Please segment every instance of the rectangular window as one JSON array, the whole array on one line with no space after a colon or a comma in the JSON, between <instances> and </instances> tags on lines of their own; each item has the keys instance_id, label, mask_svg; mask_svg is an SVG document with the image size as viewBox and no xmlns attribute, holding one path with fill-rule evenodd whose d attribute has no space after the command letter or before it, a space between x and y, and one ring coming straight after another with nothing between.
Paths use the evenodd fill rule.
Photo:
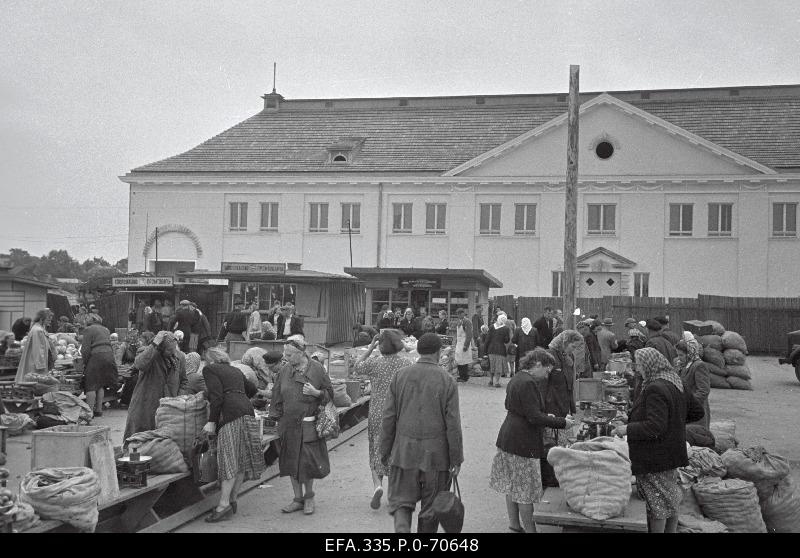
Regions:
<instances>
[{"instance_id":1,"label":"rectangular window","mask_svg":"<svg viewBox=\"0 0 800 558\"><path fill-rule=\"evenodd\" d=\"M426 234L445 234L446 204L440 204L430 203L426 205Z\"/></svg>"},{"instance_id":2,"label":"rectangular window","mask_svg":"<svg viewBox=\"0 0 800 558\"><path fill-rule=\"evenodd\" d=\"M535 234L536 226L536 204L515 204L515 234Z\"/></svg>"},{"instance_id":3,"label":"rectangular window","mask_svg":"<svg viewBox=\"0 0 800 558\"><path fill-rule=\"evenodd\" d=\"M772 228L774 237L797 237L797 203L773 203L773 224Z\"/></svg>"},{"instance_id":4,"label":"rectangular window","mask_svg":"<svg viewBox=\"0 0 800 558\"><path fill-rule=\"evenodd\" d=\"M395 233L412 233L412 208L413 204L409 203L393 203L393 227L392 231Z\"/></svg>"},{"instance_id":5,"label":"rectangular window","mask_svg":"<svg viewBox=\"0 0 800 558\"><path fill-rule=\"evenodd\" d=\"M501 204L480 204L480 225L479 230L480 234L495 235L500 235L500 229Z\"/></svg>"},{"instance_id":6,"label":"rectangular window","mask_svg":"<svg viewBox=\"0 0 800 558\"><path fill-rule=\"evenodd\" d=\"M588 223L587 232L591 235L614 235L616 230L615 223L615 214L616 204L588 204Z\"/></svg>"},{"instance_id":7,"label":"rectangular window","mask_svg":"<svg viewBox=\"0 0 800 558\"><path fill-rule=\"evenodd\" d=\"M310 203L310 215L309 232L327 232L328 228L328 203Z\"/></svg>"},{"instance_id":8,"label":"rectangular window","mask_svg":"<svg viewBox=\"0 0 800 558\"><path fill-rule=\"evenodd\" d=\"M565 280L565 275L563 271L552 271L552 297L560 297L564 296L565 286L564 282Z\"/></svg>"},{"instance_id":9,"label":"rectangular window","mask_svg":"<svg viewBox=\"0 0 800 558\"><path fill-rule=\"evenodd\" d=\"M670 211L669 222L669 236L692 236L693 224L693 204L669 204Z\"/></svg>"},{"instance_id":10,"label":"rectangular window","mask_svg":"<svg viewBox=\"0 0 800 558\"><path fill-rule=\"evenodd\" d=\"M230 217L229 230L234 231L247 231L247 208L248 204L245 202L232 202L230 205Z\"/></svg>"},{"instance_id":11,"label":"rectangular window","mask_svg":"<svg viewBox=\"0 0 800 558\"><path fill-rule=\"evenodd\" d=\"M360 203L342 203L341 232L346 233L351 232L356 234L360 232Z\"/></svg>"},{"instance_id":12,"label":"rectangular window","mask_svg":"<svg viewBox=\"0 0 800 558\"><path fill-rule=\"evenodd\" d=\"M710 203L708 206L708 236L732 236L732 210L733 204L723 203Z\"/></svg>"},{"instance_id":13,"label":"rectangular window","mask_svg":"<svg viewBox=\"0 0 800 558\"><path fill-rule=\"evenodd\" d=\"M634 292L633 296L638 297L649 297L649 273L634 273Z\"/></svg>"},{"instance_id":14,"label":"rectangular window","mask_svg":"<svg viewBox=\"0 0 800 558\"><path fill-rule=\"evenodd\" d=\"M269 230L278 231L278 203L271 203L261 203L261 215L260 230Z\"/></svg>"}]
</instances>

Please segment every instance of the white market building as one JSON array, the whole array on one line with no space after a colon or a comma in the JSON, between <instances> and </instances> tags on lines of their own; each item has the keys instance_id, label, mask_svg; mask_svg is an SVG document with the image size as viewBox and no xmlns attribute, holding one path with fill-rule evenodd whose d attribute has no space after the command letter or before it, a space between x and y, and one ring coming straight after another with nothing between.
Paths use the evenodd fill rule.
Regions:
<instances>
[{"instance_id":1,"label":"white market building","mask_svg":"<svg viewBox=\"0 0 800 558\"><path fill-rule=\"evenodd\" d=\"M264 108L259 113L182 154L136 168L120 178L130 186L129 269L198 280L230 278L221 291L222 305L228 308L233 299L289 289L275 274L248 278L230 271L249 263L339 276L350 272L366 282L368 308L374 315L383 303L453 309L486 301L488 295L559 296L563 256L567 96L563 94L407 98L287 100L274 92L264 96ZM581 94L578 216L579 296L638 296L695 297L698 293L748 297L796 296L800 254L796 210L800 199L800 85L779 86L586 93ZM152 238L159 226L158 269Z\"/></svg>"}]
</instances>

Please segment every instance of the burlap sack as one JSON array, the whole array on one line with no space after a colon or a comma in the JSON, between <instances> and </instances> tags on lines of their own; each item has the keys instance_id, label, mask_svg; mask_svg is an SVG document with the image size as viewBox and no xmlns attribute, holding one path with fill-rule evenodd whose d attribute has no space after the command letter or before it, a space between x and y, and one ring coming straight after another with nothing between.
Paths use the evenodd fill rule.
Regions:
<instances>
[{"instance_id":1,"label":"burlap sack","mask_svg":"<svg viewBox=\"0 0 800 558\"><path fill-rule=\"evenodd\" d=\"M721 479L717 477L705 477L697 482L692 489L701 507L704 516L722 523L733 532L752 533L766 533L766 527L762 517L755 487L752 482L736 479Z\"/></svg>"},{"instance_id":2,"label":"burlap sack","mask_svg":"<svg viewBox=\"0 0 800 558\"><path fill-rule=\"evenodd\" d=\"M720 368L724 368L726 364L723 354L719 351L708 346L704 351L702 359L705 362L711 363Z\"/></svg>"},{"instance_id":3,"label":"burlap sack","mask_svg":"<svg viewBox=\"0 0 800 558\"><path fill-rule=\"evenodd\" d=\"M747 348L745 341L737 332L727 331L721 335L723 347L725 349L736 349L740 351L745 355L749 354Z\"/></svg>"},{"instance_id":4,"label":"burlap sack","mask_svg":"<svg viewBox=\"0 0 800 558\"><path fill-rule=\"evenodd\" d=\"M723 325L717 321L711 320L706 320L703 325L710 325L712 328L712 334L720 336L726 331Z\"/></svg>"},{"instance_id":5,"label":"burlap sack","mask_svg":"<svg viewBox=\"0 0 800 558\"><path fill-rule=\"evenodd\" d=\"M567 503L571 509L593 519L604 520L621 515L625 510L631 496L631 471L627 443L617 438L601 437L585 442L577 442L569 448L555 447L548 452L547 460L553 467Z\"/></svg>"},{"instance_id":6,"label":"burlap sack","mask_svg":"<svg viewBox=\"0 0 800 558\"><path fill-rule=\"evenodd\" d=\"M715 451L720 454L721 454L730 449L738 446L738 441L735 436L735 422L732 420L720 420L710 422L709 429L715 437Z\"/></svg>"},{"instance_id":7,"label":"burlap sack","mask_svg":"<svg viewBox=\"0 0 800 558\"><path fill-rule=\"evenodd\" d=\"M721 336L717 335L705 335L697 337L697 338L701 345L704 349L709 347L719 351L723 350L722 340Z\"/></svg>"},{"instance_id":8,"label":"burlap sack","mask_svg":"<svg viewBox=\"0 0 800 558\"><path fill-rule=\"evenodd\" d=\"M730 348L732 349L723 349L723 355L724 359L727 366L736 365L744 365L746 360L745 354L741 350Z\"/></svg>"},{"instance_id":9,"label":"burlap sack","mask_svg":"<svg viewBox=\"0 0 800 558\"><path fill-rule=\"evenodd\" d=\"M734 377L739 378L745 380L751 380L751 372L749 368L746 364L741 365L730 365L726 366L726 370L728 373L728 377Z\"/></svg>"},{"instance_id":10,"label":"burlap sack","mask_svg":"<svg viewBox=\"0 0 800 558\"><path fill-rule=\"evenodd\" d=\"M188 459L190 455L192 444L208 420L209 408L203 392L192 395L182 395L175 397L161 398L155 416L157 429L166 432L177 445L183 455Z\"/></svg>"},{"instance_id":11,"label":"burlap sack","mask_svg":"<svg viewBox=\"0 0 800 558\"><path fill-rule=\"evenodd\" d=\"M726 378L726 377L711 373L709 376L710 385L712 388L725 389L731 389L731 387Z\"/></svg>"},{"instance_id":12,"label":"burlap sack","mask_svg":"<svg viewBox=\"0 0 800 558\"><path fill-rule=\"evenodd\" d=\"M773 493L772 489L783 479L790 474L791 468L789 461L782 457L768 452L761 446L744 449L731 448L722 454L721 459L727 470L727 478L736 478L753 482L756 487L760 502Z\"/></svg>"},{"instance_id":13,"label":"burlap sack","mask_svg":"<svg viewBox=\"0 0 800 558\"><path fill-rule=\"evenodd\" d=\"M41 518L58 520L69 524L85 532L94 532L98 519L97 498L101 491L97 474L92 469L85 467L68 467L66 468L47 468L29 472L23 479L20 485L20 501L30 504Z\"/></svg>"},{"instance_id":14,"label":"burlap sack","mask_svg":"<svg viewBox=\"0 0 800 558\"><path fill-rule=\"evenodd\" d=\"M720 455L710 448L704 447L692 447L689 456L690 467L697 472L697 476L701 478L704 476L713 476L723 478L726 474L726 467Z\"/></svg>"},{"instance_id":15,"label":"burlap sack","mask_svg":"<svg viewBox=\"0 0 800 558\"><path fill-rule=\"evenodd\" d=\"M762 516L769 532L784 533L800 533L800 496L795 489L791 476L787 476L776 485L772 487L771 493L767 494L761 501Z\"/></svg>"},{"instance_id":16,"label":"burlap sack","mask_svg":"<svg viewBox=\"0 0 800 558\"><path fill-rule=\"evenodd\" d=\"M726 379L729 385L732 389L745 390L753 390L751 382L747 380L734 376L728 376Z\"/></svg>"},{"instance_id":17,"label":"burlap sack","mask_svg":"<svg viewBox=\"0 0 800 558\"><path fill-rule=\"evenodd\" d=\"M727 527L723 523L698 516L688 515L679 515L677 533L724 533L729 532Z\"/></svg>"},{"instance_id":18,"label":"burlap sack","mask_svg":"<svg viewBox=\"0 0 800 558\"><path fill-rule=\"evenodd\" d=\"M178 473L188 472L189 467L180 449L167 432L160 430L151 430L137 433L126 439L124 445L126 449L132 442L136 445L139 455L151 456L150 467L150 472L155 474Z\"/></svg>"}]
</instances>

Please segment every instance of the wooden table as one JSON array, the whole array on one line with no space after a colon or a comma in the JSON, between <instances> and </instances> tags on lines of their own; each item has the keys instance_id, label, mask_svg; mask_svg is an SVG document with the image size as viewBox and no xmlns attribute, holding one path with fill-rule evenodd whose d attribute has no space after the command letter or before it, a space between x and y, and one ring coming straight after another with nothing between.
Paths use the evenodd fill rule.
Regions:
<instances>
[{"instance_id":1,"label":"wooden table","mask_svg":"<svg viewBox=\"0 0 800 558\"><path fill-rule=\"evenodd\" d=\"M615 531L648 532L645 502L639 498L635 491L631 496L629 503L623 515L605 520L595 520L570 509L567 504L562 489L550 487L545 490L542 502L534 505L534 522L537 524L559 526L569 531Z\"/></svg>"}]
</instances>

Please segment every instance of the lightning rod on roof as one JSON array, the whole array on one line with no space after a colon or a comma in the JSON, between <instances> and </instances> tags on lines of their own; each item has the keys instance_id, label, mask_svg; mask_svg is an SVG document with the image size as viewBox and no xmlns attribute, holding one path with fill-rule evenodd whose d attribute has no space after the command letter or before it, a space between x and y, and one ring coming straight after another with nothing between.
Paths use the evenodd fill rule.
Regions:
<instances>
[{"instance_id":1,"label":"lightning rod on roof","mask_svg":"<svg viewBox=\"0 0 800 558\"><path fill-rule=\"evenodd\" d=\"M272 92L273 94L276 93L276 62L273 62L273 88Z\"/></svg>"}]
</instances>

